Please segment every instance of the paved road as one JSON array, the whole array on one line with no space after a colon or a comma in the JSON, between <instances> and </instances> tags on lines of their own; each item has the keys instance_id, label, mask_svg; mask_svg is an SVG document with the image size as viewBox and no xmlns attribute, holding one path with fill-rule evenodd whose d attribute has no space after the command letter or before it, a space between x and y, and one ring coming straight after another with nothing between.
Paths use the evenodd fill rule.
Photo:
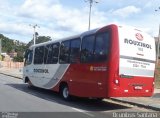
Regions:
<instances>
[{"instance_id":1,"label":"paved road","mask_svg":"<svg viewBox=\"0 0 160 118\"><path fill-rule=\"evenodd\" d=\"M70 102L63 101L57 93L50 91L37 88L28 88L27 85L22 82L22 80L0 74L0 111L3 112L49 112L53 112L58 115L61 115L57 117L65 116L66 113L69 117L72 114L73 117L79 118L86 118L95 117L104 118L108 117L112 118L113 117L113 113L118 112L129 112L127 111L136 112L145 112L152 111L147 109L129 105L112 101L113 100L107 100L100 102L94 102L90 100L77 98ZM39 113L39 115L44 117L45 113ZM60 113L55 113L55 112L59 112Z\"/></svg>"}]
</instances>

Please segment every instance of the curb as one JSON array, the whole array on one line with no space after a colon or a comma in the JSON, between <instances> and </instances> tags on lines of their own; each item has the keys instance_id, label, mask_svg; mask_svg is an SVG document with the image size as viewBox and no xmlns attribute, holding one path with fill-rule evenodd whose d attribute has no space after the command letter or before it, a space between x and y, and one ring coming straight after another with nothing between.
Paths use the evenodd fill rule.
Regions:
<instances>
[{"instance_id":1,"label":"curb","mask_svg":"<svg viewBox=\"0 0 160 118\"><path fill-rule=\"evenodd\" d=\"M152 106L139 103L133 102L126 100L122 100L114 98L111 98L111 100L118 102L126 103L129 104L134 105L140 107L142 107L150 109L157 111L160 111L160 107L156 107Z\"/></svg>"},{"instance_id":2,"label":"curb","mask_svg":"<svg viewBox=\"0 0 160 118\"><path fill-rule=\"evenodd\" d=\"M8 74L4 73L1 73L0 71L0 75L1 74L12 77L19 79L22 79L22 77L20 77Z\"/></svg>"}]
</instances>

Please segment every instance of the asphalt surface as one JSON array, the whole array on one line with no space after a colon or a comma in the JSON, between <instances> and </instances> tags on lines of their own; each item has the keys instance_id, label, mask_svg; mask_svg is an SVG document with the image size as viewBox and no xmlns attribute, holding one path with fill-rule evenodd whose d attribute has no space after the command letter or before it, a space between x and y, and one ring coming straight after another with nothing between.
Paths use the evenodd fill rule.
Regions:
<instances>
[{"instance_id":1,"label":"asphalt surface","mask_svg":"<svg viewBox=\"0 0 160 118\"><path fill-rule=\"evenodd\" d=\"M62 100L58 93L53 92L51 91L33 87L29 88L28 89L27 84L24 84L22 80L0 74L0 113L1 111L0 117L7 115L9 115L5 112L14 113L16 114L8 114L11 115L18 115L18 118L39 117L39 118L43 117L47 118L55 116L56 117L61 118L65 117L88 118L114 118L113 114L119 112L153 112L153 110L148 109L144 108L140 108L132 105L116 102L109 99L107 99L104 101L100 102L96 102L88 99L76 98L69 102Z\"/></svg>"}]
</instances>

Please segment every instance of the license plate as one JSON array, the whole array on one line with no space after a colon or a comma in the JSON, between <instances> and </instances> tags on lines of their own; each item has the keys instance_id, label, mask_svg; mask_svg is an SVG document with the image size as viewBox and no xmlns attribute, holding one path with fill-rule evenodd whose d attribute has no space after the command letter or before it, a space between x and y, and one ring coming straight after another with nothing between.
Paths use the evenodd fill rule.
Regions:
<instances>
[{"instance_id":1,"label":"license plate","mask_svg":"<svg viewBox=\"0 0 160 118\"><path fill-rule=\"evenodd\" d=\"M142 86L135 86L134 89L139 90L143 89L142 88Z\"/></svg>"}]
</instances>

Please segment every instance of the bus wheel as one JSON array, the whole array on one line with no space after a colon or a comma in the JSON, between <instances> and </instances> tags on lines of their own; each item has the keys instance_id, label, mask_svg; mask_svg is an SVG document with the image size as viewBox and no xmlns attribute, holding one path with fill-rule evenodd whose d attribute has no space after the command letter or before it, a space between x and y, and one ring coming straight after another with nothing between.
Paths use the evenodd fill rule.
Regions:
<instances>
[{"instance_id":1,"label":"bus wheel","mask_svg":"<svg viewBox=\"0 0 160 118\"><path fill-rule=\"evenodd\" d=\"M69 99L70 101L69 89L67 85L63 85L65 86L62 86L61 91L61 95L63 98L63 99L68 101Z\"/></svg>"},{"instance_id":2,"label":"bus wheel","mask_svg":"<svg viewBox=\"0 0 160 118\"><path fill-rule=\"evenodd\" d=\"M33 86L30 80L28 80L27 85L28 83L28 88L32 88Z\"/></svg>"}]
</instances>

